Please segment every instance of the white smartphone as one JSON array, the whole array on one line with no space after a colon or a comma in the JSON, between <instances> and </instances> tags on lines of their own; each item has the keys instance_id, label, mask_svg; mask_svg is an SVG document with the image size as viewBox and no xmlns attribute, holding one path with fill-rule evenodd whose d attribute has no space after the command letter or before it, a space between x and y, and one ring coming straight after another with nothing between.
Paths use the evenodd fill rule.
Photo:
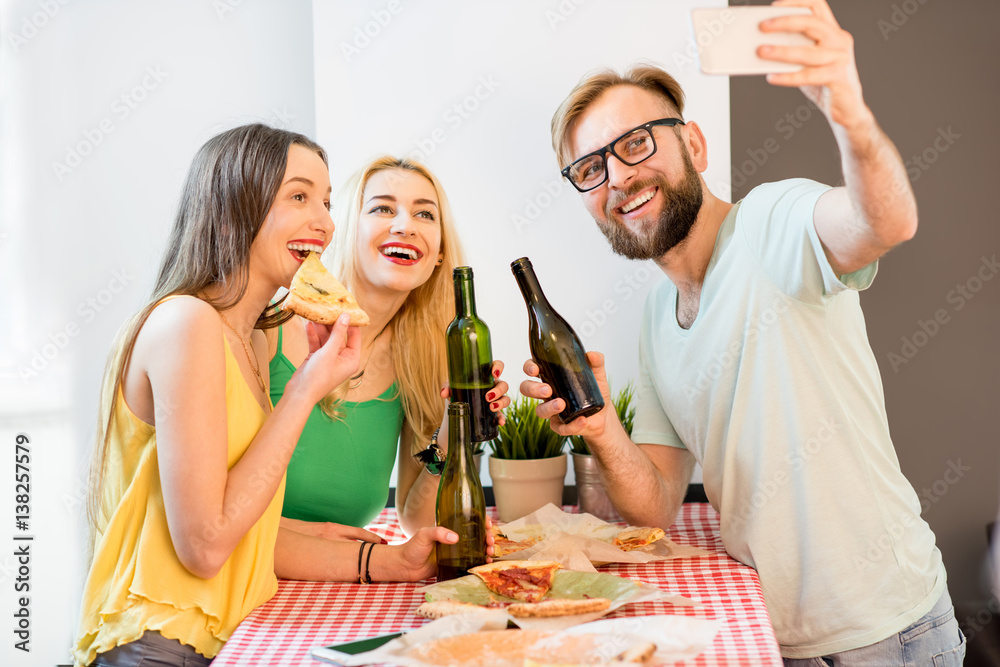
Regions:
<instances>
[{"instance_id":1,"label":"white smartphone","mask_svg":"<svg viewBox=\"0 0 1000 667\"><path fill-rule=\"evenodd\" d=\"M791 72L801 69L800 65L758 58L756 51L761 45L808 46L816 43L802 33L784 32L763 33L759 28L760 22L774 17L795 14L811 14L810 9L802 7L745 6L732 6L721 8L692 9L691 23L702 72L706 74L745 75Z\"/></svg>"},{"instance_id":2,"label":"white smartphone","mask_svg":"<svg viewBox=\"0 0 1000 667\"><path fill-rule=\"evenodd\" d=\"M313 658L336 665L347 664L353 656L373 650L405 633L393 633L351 642L314 648L309 652Z\"/></svg>"}]
</instances>

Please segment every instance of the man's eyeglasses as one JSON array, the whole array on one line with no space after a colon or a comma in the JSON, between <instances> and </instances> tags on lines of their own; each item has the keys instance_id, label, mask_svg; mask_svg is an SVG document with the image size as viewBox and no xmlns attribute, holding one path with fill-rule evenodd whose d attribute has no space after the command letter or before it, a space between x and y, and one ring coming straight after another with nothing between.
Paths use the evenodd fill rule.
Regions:
<instances>
[{"instance_id":1,"label":"man's eyeglasses","mask_svg":"<svg viewBox=\"0 0 1000 667\"><path fill-rule=\"evenodd\" d=\"M633 166L642 162L654 154L657 148L651 127L659 125L673 126L686 124L679 118L666 118L648 122L625 133L607 145L578 159L561 171L562 175L568 179L578 191L585 192L596 188L605 183L608 177L606 153L610 152L626 165Z\"/></svg>"}]
</instances>

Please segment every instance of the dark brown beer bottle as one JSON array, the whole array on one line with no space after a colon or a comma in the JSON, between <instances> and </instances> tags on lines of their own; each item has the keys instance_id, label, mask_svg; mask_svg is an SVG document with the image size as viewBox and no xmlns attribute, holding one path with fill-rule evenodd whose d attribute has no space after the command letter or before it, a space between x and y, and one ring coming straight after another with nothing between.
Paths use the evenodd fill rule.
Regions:
<instances>
[{"instance_id":1,"label":"dark brown beer bottle","mask_svg":"<svg viewBox=\"0 0 1000 667\"><path fill-rule=\"evenodd\" d=\"M436 523L456 533L460 537L455 544L436 543L437 579L442 581L467 575L469 568L486 563L486 549L485 498L478 472L474 467L468 405L461 402L452 402L448 408L449 430L447 458L439 485L436 506Z\"/></svg>"},{"instance_id":2,"label":"dark brown beer bottle","mask_svg":"<svg viewBox=\"0 0 1000 667\"><path fill-rule=\"evenodd\" d=\"M560 414L560 418L567 423L581 416L589 416L600 411L605 404L592 370L586 359L585 349L570 325L552 308L541 289L529 259L524 257L512 262L511 267L527 306L529 322L529 346L532 357L540 369L540 378L552 388L552 398L562 398L567 406Z\"/></svg>"}]
</instances>

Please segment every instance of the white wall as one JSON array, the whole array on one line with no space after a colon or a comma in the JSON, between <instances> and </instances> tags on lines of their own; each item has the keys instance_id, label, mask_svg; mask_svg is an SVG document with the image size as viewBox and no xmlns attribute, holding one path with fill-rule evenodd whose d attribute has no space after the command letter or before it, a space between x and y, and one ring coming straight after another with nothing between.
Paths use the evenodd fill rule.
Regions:
<instances>
[{"instance_id":1,"label":"white wall","mask_svg":"<svg viewBox=\"0 0 1000 667\"><path fill-rule=\"evenodd\" d=\"M637 376L638 325L645 294L663 275L653 264L632 262L613 255L572 187L561 178L551 147L549 124L557 105L589 70L607 66L621 69L642 59L656 62L676 75L689 97L685 117L699 122L709 140L710 167L705 178L721 196L729 195L729 91L726 77L707 77L699 73L688 19L690 7L719 5L718 0L588 2L521 0L497 3L387 1L366 3L314 0L317 138L331 153L331 178L335 188L367 160L382 152L422 159L442 181L452 204L468 262L475 270L479 313L491 328L495 356L508 364L504 376L514 389L525 377L520 368L528 356L526 310L509 268L510 261L527 254L552 305L572 324L587 348L605 352L613 389Z\"/></svg>"},{"instance_id":2,"label":"white wall","mask_svg":"<svg viewBox=\"0 0 1000 667\"><path fill-rule=\"evenodd\" d=\"M82 475L90 446L100 374L114 333L149 293L186 170L198 146L221 130L256 119L317 136L332 156L332 182L339 183L373 152L409 152L440 127L445 138L426 159L448 187L477 278L481 313L493 328L497 355L510 363L508 378L515 387L526 355L524 308L509 272L509 260L529 253L552 302L575 325L589 347L607 352L616 384L635 375L635 327L644 294L657 274L612 256L573 193L559 181L548 145L547 122L560 99L586 70L595 65L623 66L642 56L668 65L692 94L687 116L700 120L709 138L715 181L728 180L728 88L723 80L703 80L690 56L683 9L675 3L614 3L613 14L630 19L609 29L609 2L569 0L468 7L461 3L339 3L294 1L184 0L152 4L109 0L0 0L0 284L7 285L0 325L0 443L8 457L0 483L0 504L9 526L0 535L0 615L10 623L15 607L14 535L31 535L31 653L15 651L11 635L3 643L1 664L46 665L69 662L83 578ZM31 519L28 531L14 529L13 440L19 432L31 437ZM339 49L373 18L387 22L350 63ZM474 99L481 77L495 81L495 90ZM484 164L509 172L501 179L482 177ZM604 323L599 312L609 298L618 312ZM467 119L449 110L457 103L469 107ZM616 41L628 27L633 39Z\"/></svg>"},{"instance_id":3,"label":"white wall","mask_svg":"<svg viewBox=\"0 0 1000 667\"><path fill-rule=\"evenodd\" d=\"M6 0L0 7L0 280L5 287L0 329L0 462L0 514L6 527L0 533L0 617L5 619L0 665L50 665L69 662L83 579L82 472L92 433L100 374L114 332L148 295L180 193L181 182L197 148L212 134L255 119L314 135L311 3L307 0L274 3L210 0L140 3L113 0L61 3ZM15 600L14 517L13 458L15 433L27 433L32 439L31 520L29 534L33 534L31 573L32 652L14 651L11 631Z\"/></svg>"}]
</instances>

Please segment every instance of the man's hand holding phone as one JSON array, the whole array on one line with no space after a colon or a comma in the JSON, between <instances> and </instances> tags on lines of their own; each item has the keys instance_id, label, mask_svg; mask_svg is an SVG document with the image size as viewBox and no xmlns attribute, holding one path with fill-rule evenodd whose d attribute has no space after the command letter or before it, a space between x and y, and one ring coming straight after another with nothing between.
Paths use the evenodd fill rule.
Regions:
<instances>
[{"instance_id":1,"label":"man's hand holding phone","mask_svg":"<svg viewBox=\"0 0 1000 667\"><path fill-rule=\"evenodd\" d=\"M809 8L811 14L773 17L762 22L760 29L768 35L784 32L795 32L807 37L815 43L809 46L789 46L763 45L758 48L758 56L770 60L801 65L797 72L768 74L767 81L773 85L799 88L827 117L830 122L839 125L849 131L856 127L864 127L872 123L872 113L863 101L862 90L854 53L854 41L852 35L839 26L826 0L776 0L771 7L790 8Z\"/></svg>"}]
</instances>

